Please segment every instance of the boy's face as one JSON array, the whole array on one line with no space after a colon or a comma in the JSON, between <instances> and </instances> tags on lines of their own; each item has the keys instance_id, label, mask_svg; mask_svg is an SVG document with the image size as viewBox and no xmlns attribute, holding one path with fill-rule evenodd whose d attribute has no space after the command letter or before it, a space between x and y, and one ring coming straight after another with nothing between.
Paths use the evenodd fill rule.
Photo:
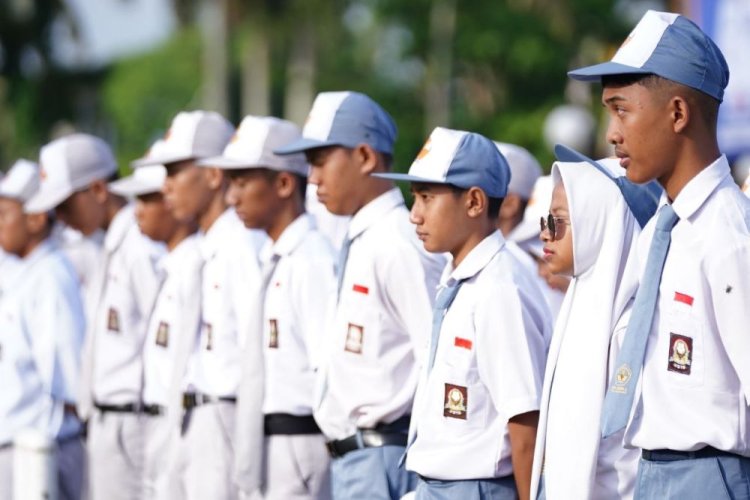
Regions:
<instances>
[{"instance_id":1,"label":"boy's face","mask_svg":"<svg viewBox=\"0 0 750 500\"><path fill-rule=\"evenodd\" d=\"M228 190L226 194L226 202L235 209L236 213L246 227L257 229L268 229L278 208L281 201L274 186L274 180L265 169L247 169L228 173L230 181Z\"/></svg>"},{"instance_id":2,"label":"boy's face","mask_svg":"<svg viewBox=\"0 0 750 500\"><path fill-rule=\"evenodd\" d=\"M549 226L542 231L540 237L544 243L544 259L547 264L549 272L553 274L571 276L574 271L573 237L570 222L570 217L567 198L562 182L558 182L554 187L550 207L550 214L555 220L555 234L553 239Z\"/></svg>"},{"instance_id":3,"label":"boy's face","mask_svg":"<svg viewBox=\"0 0 750 500\"><path fill-rule=\"evenodd\" d=\"M107 189L103 185L95 188L91 185L85 189L75 192L59 205L55 209L56 216L67 225L79 231L85 235L90 235L103 226L104 222L104 210L100 198L97 194L97 189Z\"/></svg>"},{"instance_id":4,"label":"boy's face","mask_svg":"<svg viewBox=\"0 0 750 500\"><path fill-rule=\"evenodd\" d=\"M194 160L186 160L165 165L167 172L167 176L162 190L167 207L171 211L175 218L181 222L189 222L194 220L202 214L205 210L214 194L208 182L208 173L212 169L196 166Z\"/></svg>"},{"instance_id":5,"label":"boy's face","mask_svg":"<svg viewBox=\"0 0 750 500\"><path fill-rule=\"evenodd\" d=\"M27 218L23 211L22 204L18 201L7 198L0 198L0 244L5 252L18 256L23 256L25 252L31 237L27 223Z\"/></svg>"},{"instance_id":6,"label":"boy's face","mask_svg":"<svg viewBox=\"0 0 750 500\"><path fill-rule=\"evenodd\" d=\"M135 213L138 225L142 233L154 241L167 242L172 236L176 230L179 223L174 216L168 209L163 196L161 193L152 193L138 196L136 200Z\"/></svg>"},{"instance_id":7,"label":"boy's face","mask_svg":"<svg viewBox=\"0 0 750 500\"><path fill-rule=\"evenodd\" d=\"M333 146L308 150L305 154L311 167L309 179L310 183L317 185L317 195L320 202L325 205L328 211L337 215L353 215L357 209L358 201L354 195L362 180L362 175L353 156L353 151L344 147Z\"/></svg>"},{"instance_id":8,"label":"boy's face","mask_svg":"<svg viewBox=\"0 0 750 500\"><path fill-rule=\"evenodd\" d=\"M602 101L608 112L609 120L606 138L608 142L614 145L615 153L620 159L621 166L625 168L628 179L636 183L644 183L654 179L659 180L669 173L676 160L673 152L675 141L668 99L642 84L635 83L628 85L607 84L603 90Z\"/></svg>"},{"instance_id":9,"label":"boy's face","mask_svg":"<svg viewBox=\"0 0 750 500\"><path fill-rule=\"evenodd\" d=\"M451 186L436 184L413 183L411 189L414 196L414 202L410 214L410 221L415 224L418 237L423 243L425 250L435 253L442 252L449 252L455 256L460 250L461 245L465 242L464 231L467 226L466 203L463 195L456 193Z\"/></svg>"}]
</instances>

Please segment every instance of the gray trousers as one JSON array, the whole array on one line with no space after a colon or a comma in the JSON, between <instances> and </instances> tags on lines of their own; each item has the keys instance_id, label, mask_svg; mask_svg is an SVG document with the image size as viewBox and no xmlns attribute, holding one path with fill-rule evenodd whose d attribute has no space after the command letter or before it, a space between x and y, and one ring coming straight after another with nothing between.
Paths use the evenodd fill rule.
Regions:
<instances>
[{"instance_id":1,"label":"gray trousers","mask_svg":"<svg viewBox=\"0 0 750 500\"><path fill-rule=\"evenodd\" d=\"M178 483L177 498L183 498L187 500L234 500L238 498L238 488L233 479L233 445L235 421L235 404L227 402L220 402L198 406L187 412L183 420L181 436L178 440L175 465L175 472Z\"/></svg>"},{"instance_id":2,"label":"gray trousers","mask_svg":"<svg viewBox=\"0 0 750 500\"><path fill-rule=\"evenodd\" d=\"M144 429L146 416L133 413L100 412L96 409L88 424L89 490L90 500L129 500L141 498L143 489L144 457Z\"/></svg>"},{"instance_id":3,"label":"gray trousers","mask_svg":"<svg viewBox=\"0 0 750 500\"><path fill-rule=\"evenodd\" d=\"M265 438L264 496L265 500L326 500L331 499L330 466L330 459L325 443L325 437L321 434L315 435L276 435Z\"/></svg>"}]
</instances>

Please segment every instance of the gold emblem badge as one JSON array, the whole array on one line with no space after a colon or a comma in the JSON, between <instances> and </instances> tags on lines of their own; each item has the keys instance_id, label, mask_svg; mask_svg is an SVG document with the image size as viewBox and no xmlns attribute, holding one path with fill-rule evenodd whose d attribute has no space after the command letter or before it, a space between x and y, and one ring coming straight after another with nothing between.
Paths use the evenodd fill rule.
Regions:
<instances>
[{"instance_id":1,"label":"gold emblem badge","mask_svg":"<svg viewBox=\"0 0 750 500\"><path fill-rule=\"evenodd\" d=\"M278 349L278 323L276 319L270 319L269 322L270 324L269 343L268 347L274 349Z\"/></svg>"},{"instance_id":2,"label":"gold emblem badge","mask_svg":"<svg viewBox=\"0 0 750 500\"><path fill-rule=\"evenodd\" d=\"M156 345L164 347L168 347L169 328L169 324L163 321L159 325L156 336Z\"/></svg>"},{"instance_id":3,"label":"gold emblem badge","mask_svg":"<svg viewBox=\"0 0 750 500\"><path fill-rule=\"evenodd\" d=\"M119 315L116 309L113 308L109 308L108 313L107 327L109 331L120 333L120 326Z\"/></svg>"},{"instance_id":4,"label":"gold emblem badge","mask_svg":"<svg viewBox=\"0 0 750 500\"><path fill-rule=\"evenodd\" d=\"M690 375L691 371L693 347L692 338L682 335L670 333L670 346L668 364L668 370L686 375Z\"/></svg>"},{"instance_id":5,"label":"gold emblem badge","mask_svg":"<svg viewBox=\"0 0 750 500\"><path fill-rule=\"evenodd\" d=\"M345 351L361 355L363 347L363 340L364 330L363 326L353 324L349 322L347 335L344 347Z\"/></svg>"},{"instance_id":6,"label":"gold emblem badge","mask_svg":"<svg viewBox=\"0 0 750 500\"><path fill-rule=\"evenodd\" d=\"M627 387L626 387L632 376L632 371L628 364L624 364L616 371L615 381L614 385L611 390L614 392L621 393L623 394L627 392Z\"/></svg>"},{"instance_id":7,"label":"gold emblem badge","mask_svg":"<svg viewBox=\"0 0 750 500\"><path fill-rule=\"evenodd\" d=\"M468 392L466 387L445 383L445 390L444 409L443 416L458 419L466 420L467 416Z\"/></svg>"}]
</instances>

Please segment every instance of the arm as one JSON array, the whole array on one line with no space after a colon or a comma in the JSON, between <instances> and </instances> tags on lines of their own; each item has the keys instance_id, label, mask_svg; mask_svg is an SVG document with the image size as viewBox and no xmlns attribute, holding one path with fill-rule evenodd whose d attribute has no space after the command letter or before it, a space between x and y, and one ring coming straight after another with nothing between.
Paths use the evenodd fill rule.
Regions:
<instances>
[{"instance_id":1,"label":"arm","mask_svg":"<svg viewBox=\"0 0 750 500\"><path fill-rule=\"evenodd\" d=\"M532 467L539 413L538 411L532 411L512 417L508 423L508 429L511 446L511 453L514 476L518 494L520 500L529 500Z\"/></svg>"}]
</instances>

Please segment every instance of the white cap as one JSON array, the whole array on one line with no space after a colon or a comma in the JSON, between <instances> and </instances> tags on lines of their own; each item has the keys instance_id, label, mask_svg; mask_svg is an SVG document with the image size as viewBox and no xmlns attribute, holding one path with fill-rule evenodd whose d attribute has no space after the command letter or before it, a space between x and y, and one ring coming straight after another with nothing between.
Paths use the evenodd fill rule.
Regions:
<instances>
[{"instance_id":1,"label":"white cap","mask_svg":"<svg viewBox=\"0 0 750 500\"><path fill-rule=\"evenodd\" d=\"M548 215L551 201L553 186L553 181L551 176L547 175L538 178L536 182L531 196L529 199L523 219L519 225L515 228L509 236L509 238L517 243L526 250L533 251L540 234L540 218Z\"/></svg>"},{"instance_id":2,"label":"white cap","mask_svg":"<svg viewBox=\"0 0 750 500\"><path fill-rule=\"evenodd\" d=\"M18 159L9 170L6 176L0 180L0 197L9 198L24 203L28 201L37 191L39 187L39 166L34 162L23 159Z\"/></svg>"},{"instance_id":3,"label":"white cap","mask_svg":"<svg viewBox=\"0 0 750 500\"><path fill-rule=\"evenodd\" d=\"M150 165L166 164L180 161L207 158L221 154L234 131L233 127L226 119L216 112L200 111L181 112L176 115L163 139L164 143L157 153L152 151L145 157L131 163L135 167Z\"/></svg>"},{"instance_id":4,"label":"white cap","mask_svg":"<svg viewBox=\"0 0 750 500\"><path fill-rule=\"evenodd\" d=\"M222 169L235 169L266 168L271 170L292 172L305 177L308 175L308 166L303 154L299 153L282 156L274 154L274 150L301 138L301 132L298 126L289 121L273 117L246 116L242 122L221 156L217 156L199 161L197 165L214 167Z\"/></svg>"},{"instance_id":5,"label":"white cap","mask_svg":"<svg viewBox=\"0 0 750 500\"><path fill-rule=\"evenodd\" d=\"M53 209L75 192L98 180L105 180L114 174L117 168L117 164L110 148L103 140L92 135L77 133L56 140L42 147L40 154L40 188L36 195L28 201L25 207L28 212L34 213L45 212Z\"/></svg>"},{"instance_id":6,"label":"white cap","mask_svg":"<svg viewBox=\"0 0 750 500\"><path fill-rule=\"evenodd\" d=\"M166 178L166 168L162 165L150 165L142 167L136 169L132 175L112 182L108 186L110 191L116 194L127 197L131 197L160 192Z\"/></svg>"},{"instance_id":7,"label":"white cap","mask_svg":"<svg viewBox=\"0 0 750 500\"><path fill-rule=\"evenodd\" d=\"M498 149L505 157L510 167L511 175L510 181L508 187L508 193L514 193L527 200L531 198L536 181L542 174L542 168L534 156L526 149L516 145L507 143L494 142Z\"/></svg>"}]
</instances>

